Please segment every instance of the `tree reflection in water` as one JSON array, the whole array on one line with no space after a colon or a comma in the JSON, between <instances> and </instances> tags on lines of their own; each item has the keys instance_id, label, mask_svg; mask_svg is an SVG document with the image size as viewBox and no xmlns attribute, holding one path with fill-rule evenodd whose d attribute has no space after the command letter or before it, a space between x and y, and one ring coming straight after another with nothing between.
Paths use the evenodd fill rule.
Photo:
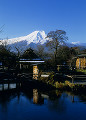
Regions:
<instances>
[{"instance_id":1,"label":"tree reflection in water","mask_svg":"<svg viewBox=\"0 0 86 120\"><path fill-rule=\"evenodd\" d=\"M21 89L17 89L5 91L0 92L0 120L19 120L28 120L29 118L33 120L36 118L40 118L41 116L41 120L47 119L51 120L53 119L55 120L60 119L64 119L69 120L70 118L70 116L77 114L77 116L73 116L74 119L72 120L75 120L76 117L79 116L78 112L81 112L81 115L82 113L84 117L86 113L82 112L86 110L86 107L84 103L86 103L86 95L75 95L74 93L68 92L62 92L57 90L51 91L46 91L34 88L34 89L29 88L27 89L23 88ZM77 106L79 108L79 104L80 106L82 109L78 109L77 110ZM76 104L77 102L78 104Z\"/></svg>"},{"instance_id":2,"label":"tree reflection in water","mask_svg":"<svg viewBox=\"0 0 86 120\"><path fill-rule=\"evenodd\" d=\"M66 104L62 96L62 93L61 92L56 90L57 91L53 91L51 94L50 98L47 103L47 106L50 111L52 111L56 112L61 113L65 112L66 108Z\"/></svg>"}]
</instances>

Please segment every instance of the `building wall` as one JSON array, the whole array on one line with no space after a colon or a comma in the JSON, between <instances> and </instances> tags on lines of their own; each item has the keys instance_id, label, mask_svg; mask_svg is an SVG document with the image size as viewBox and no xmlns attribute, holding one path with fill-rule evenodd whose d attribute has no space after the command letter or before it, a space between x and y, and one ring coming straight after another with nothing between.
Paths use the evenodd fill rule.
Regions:
<instances>
[{"instance_id":1,"label":"building wall","mask_svg":"<svg viewBox=\"0 0 86 120\"><path fill-rule=\"evenodd\" d=\"M82 69L86 68L86 58L84 57L82 58L77 58L76 61L76 68L78 69Z\"/></svg>"},{"instance_id":2,"label":"building wall","mask_svg":"<svg viewBox=\"0 0 86 120\"><path fill-rule=\"evenodd\" d=\"M38 77L39 70L37 65L34 65L33 68L33 79L36 79L37 81Z\"/></svg>"}]
</instances>

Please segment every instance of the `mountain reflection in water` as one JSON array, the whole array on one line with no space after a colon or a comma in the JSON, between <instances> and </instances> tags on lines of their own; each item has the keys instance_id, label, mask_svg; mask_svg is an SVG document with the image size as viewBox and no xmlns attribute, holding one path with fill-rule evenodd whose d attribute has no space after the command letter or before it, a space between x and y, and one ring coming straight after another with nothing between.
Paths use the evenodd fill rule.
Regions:
<instances>
[{"instance_id":1,"label":"mountain reflection in water","mask_svg":"<svg viewBox=\"0 0 86 120\"><path fill-rule=\"evenodd\" d=\"M14 88L16 89L12 89L12 86L11 84L11 89L7 90L7 89L3 91L0 91L0 120L41 120L39 119L44 120L45 118L45 120L49 119L50 120L64 120L62 119L69 120L74 120L78 119L79 120L83 120L85 119L86 103L86 95L74 95L73 93L69 92L54 91L56 90L52 91L42 91L35 88L33 89L17 89L16 86Z\"/></svg>"}]
</instances>

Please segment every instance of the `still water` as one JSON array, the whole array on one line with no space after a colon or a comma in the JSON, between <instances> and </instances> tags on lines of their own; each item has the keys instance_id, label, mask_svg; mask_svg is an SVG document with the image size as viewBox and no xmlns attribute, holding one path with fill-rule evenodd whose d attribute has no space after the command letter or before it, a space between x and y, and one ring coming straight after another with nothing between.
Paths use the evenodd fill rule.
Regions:
<instances>
[{"instance_id":1,"label":"still water","mask_svg":"<svg viewBox=\"0 0 86 120\"><path fill-rule=\"evenodd\" d=\"M85 120L86 118L86 95L74 95L74 94L69 92L51 91L46 91L46 92L38 90L39 89L26 89L28 90L20 89L13 89L6 91L5 89L4 92L0 91L0 120L77 120L75 119L81 120ZM11 87L12 89L12 86L12 85L10 85ZM16 86L17 85L13 85L14 86Z\"/></svg>"}]
</instances>

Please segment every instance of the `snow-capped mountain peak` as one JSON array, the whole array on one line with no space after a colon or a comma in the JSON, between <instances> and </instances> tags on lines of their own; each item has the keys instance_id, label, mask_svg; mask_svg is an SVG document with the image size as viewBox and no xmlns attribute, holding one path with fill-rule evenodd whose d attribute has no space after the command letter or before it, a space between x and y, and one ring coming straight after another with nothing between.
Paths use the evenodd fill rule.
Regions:
<instances>
[{"instance_id":1,"label":"snow-capped mountain peak","mask_svg":"<svg viewBox=\"0 0 86 120\"><path fill-rule=\"evenodd\" d=\"M44 31L35 31L30 34L26 36L19 37L6 40L3 41L6 41L8 45L11 44L17 43L23 41L27 41L27 45L31 43L37 43L35 44L39 43L44 44L46 41L45 37L46 39L46 35Z\"/></svg>"},{"instance_id":2,"label":"snow-capped mountain peak","mask_svg":"<svg viewBox=\"0 0 86 120\"><path fill-rule=\"evenodd\" d=\"M30 46L32 49L36 49L37 51L37 45L42 44L46 49L45 43L50 39L45 37L47 36L45 33L45 31L35 31L31 33L26 36L18 37L10 39L6 40L8 39L2 40L2 41L1 43L0 41L1 45L3 41L4 44L5 42L8 46L9 48L10 46L11 51L16 52L17 52L17 49L21 51L23 51L29 48ZM75 42L69 43L67 41L66 45L70 47L79 46L85 46L86 48L86 43L81 43L78 41L79 42Z\"/></svg>"},{"instance_id":3,"label":"snow-capped mountain peak","mask_svg":"<svg viewBox=\"0 0 86 120\"><path fill-rule=\"evenodd\" d=\"M34 49L37 48L37 44L43 44L47 42L48 38L45 37L47 36L44 31L35 31L31 33L26 36L18 37L10 39L6 39L2 40L2 42L7 44L8 46L9 48L10 46L11 51L15 51L16 53L16 48L24 50L29 48L27 47L30 47Z\"/></svg>"},{"instance_id":4,"label":"snow-capped mountain peak","mask_svg":"<svg viewBox=\"0 0 86 120\"><path fill-rule=\"evenodd\" d=\"M80 44L80 41L76 41L78 42L72 42L72 44L77 45L75 44Z\"/></svg>"}]
</instances>

